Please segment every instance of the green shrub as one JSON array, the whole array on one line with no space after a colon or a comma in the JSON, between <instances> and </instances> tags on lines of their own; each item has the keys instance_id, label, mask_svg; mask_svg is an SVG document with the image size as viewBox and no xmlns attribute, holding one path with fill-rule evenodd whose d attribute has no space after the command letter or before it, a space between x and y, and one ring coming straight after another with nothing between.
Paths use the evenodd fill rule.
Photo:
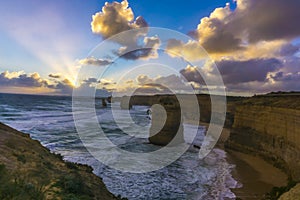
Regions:
<instances>
[{"instance_id":1,"label":"green shrub","mask_svg":"<svg viewBox=\"0 0 300 200\"><path fill-rule=\"evenodd\" d=\"M23 163L24 165L26 163L26 159L25 155L21 154L22 155L17 155L17 160Z\"/></svg>"},{"instance_id":2,"label":"green shrub","mask_svg":"<svg viewBox=\"0 0 300 200\"><path fill-rule=\"evenodd\" d=\"M73 163L74 162L65 161L66 165L69 169L73 169L77 170L78 168L77 164Z\"/></svg>"},{"instance_id":3,"label":"green shrub","mask_svg":"<svg viewBox=\"0 0 300 200\"><path fill-rule=\"evenodd\" d=\"M76 173L72 173L61 177L61 179L54 185L57 187L61 188L63 194L66 199L73 199L75 200L75 197L79 197L80 195L80 199L88 199L92 197L94 195L86 185L85 186L83 180L80 175Z\"/></svg>"}]
</instances>

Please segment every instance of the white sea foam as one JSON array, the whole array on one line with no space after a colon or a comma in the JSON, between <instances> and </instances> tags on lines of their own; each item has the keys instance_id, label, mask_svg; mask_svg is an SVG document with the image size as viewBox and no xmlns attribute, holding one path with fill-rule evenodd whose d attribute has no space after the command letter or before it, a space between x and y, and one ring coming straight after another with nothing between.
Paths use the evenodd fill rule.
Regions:
<instances>
[{"instance_id":1,"label":"white sea foam","mask_svg":"<svg viewBox=\"0 0 300 200\"><path fill-rule=\"evenodd\" d=\"M117 195L120 195L129 199L221 199L227 198L232 199L236 198L229 188L239 187L237 183L231 176L231 171L234 166L230 164L226 161L226 153L220 149L214 149L204 160L199 160L198 156L199 150L192 145L201 146L204 137L205 127L199 127L198 132L195 138L191 135L187 134L183 135L186 143L191 144L190 148L180 159L168 166L155 172L140 174L125 173L109 168L93 158L83 146L76 133L71 110L71 99L56 99L56 97L48 97L43 101L39 99L38 104L35 100L27 99L25 104L11 100L6 102L2 102L0 117L0 121L4 122L17 129L31 134L34 139L40 140L42 144L54 152L62 154L66 160L87 164L94 168L94 173L101 177L110 191ZM141 106L136 106L130 111L134 122L144 127L144 132L136 132L125 119L117 125L112 121L114 120L110 112L105 112L110 108L98 108L97 113L102 127L109 138L120 147L128 151L152 151L157 149L157 147L147 143L147 136L150 125L149 119L146 112L149 107ZM97 147L101 140L95 131L86 131L90 138L88 146ZM196 127L188 124L184 124L185 133L188 133ZM108 149L107 159L111 162L118 162L118 156L111 157ZM84 109L83 107L81 111L81 120L86 120ZM131 133L130 135L123 133L121 129L125 130ZM124 111L118 110L121 119ZM144 162L140 162L140 167L146 167ZM23 100L30 97L24 96ZM127 162L135 162L133 159ZM118 106L116 103L111 106ZM131 137L135 135L138 137Z\"/></svg>"}]
</instances>

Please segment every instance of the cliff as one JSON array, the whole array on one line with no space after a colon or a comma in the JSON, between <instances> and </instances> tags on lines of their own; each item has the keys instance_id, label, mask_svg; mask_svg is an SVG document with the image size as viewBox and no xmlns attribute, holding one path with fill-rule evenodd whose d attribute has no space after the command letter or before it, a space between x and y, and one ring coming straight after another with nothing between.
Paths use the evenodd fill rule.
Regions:
<instances>
[{"instance_id":1,"label":"cliff","mask_svg":"<svg viewBox=\"0 0 300 200\"><path fill-rule=\"evenodd\" d=\"M182 94L177 94L176 96L181 99L184 104L181 104L183 110L188 112L181 113L186 120L194 122L198 118L200 110L200 122L209 123L211 118L211 99L210 95L204 94L200 94L196 95L196 99L198 108L195 109L194 95ZM175 95L156 95L152 96L140 95L137 95L129 97L127 96L120 98L114 98L113 101L120 101L121 108L126 109L135 105L144 105L151 106L155 104L160 104L159 99L166 97L170 98L174 98L176 99ZM226 116L225 127L231 127L233 123L233 119L236 106L239 103L243 100L248 98L240 97L227 97L227 109ZM216 100L216 104L218 104L218 101L223 101L223 98L218 96L214 96ZM222 109L218 114L223 115L223 113L221 113Z\"/></svg>"},{"instance_id":2,"label":"cliff","mask_svg":"<svg viewBox=\"0 0 300 200\"><path fill-rule=\"evenodd\" d=\"M268 96L258 96L242 101L236 108L234 115L234 121L229 139L227 142L226 147L240 151L249 152L262 156L268 161L287 172L293 180L300 181L300 101L300 95Z\"/></svg>"},{"instance_id":3,"label":"cliff","mask_svg":"<svg viewBox=\"0 0 300 200\"><path fill-rule=\"evenodd\" d=\"M279 199L280 200L300 200L300 184L297 185L288 192L284 193Z\"/></svg>"},{"instance_id":4,"label":"cliff","mask_svg":"<svg viewBox=\"0 0 300 200\"><path fill-rule=\"evenodd\" d=\"M0 199L85 199L95 199L108 200L117 199L106 188L101 179L92 173L92 169L90 167L63 161L61 156L52 153L37 141L33 140L26 134L17 131L5 125L0 123Z\"/></svg>"},{"instance_id":5,"label":"cliff","mask_svg":"<svg viewBox=\"0 0 300 200\"><path fill-rule=\"evenodd\" d=\"M230 135L225 144L225 148L260 156L270 163L286 172L293 181L300 182L300 93L272 93L267 95L256 96L248 98L238 97L227 97L227 106L225 127L230 129ZM198 104L200 109L200 122L210 123L211 114L211 100L209 95L197 95ZM130 98L127 97L126 102L130 101L130 105L152 105L157 103L157 100L161 94L156 96L134 96ZM183 114L185 120L190 120L194 122L197 110L190 106L188 97L185 106L189 112ZM299 199L299 197L294 195L299 193L299 185L284 195L281 199ZM289 198L291 196L294 198Z\"/></svg>"}]
</instances>

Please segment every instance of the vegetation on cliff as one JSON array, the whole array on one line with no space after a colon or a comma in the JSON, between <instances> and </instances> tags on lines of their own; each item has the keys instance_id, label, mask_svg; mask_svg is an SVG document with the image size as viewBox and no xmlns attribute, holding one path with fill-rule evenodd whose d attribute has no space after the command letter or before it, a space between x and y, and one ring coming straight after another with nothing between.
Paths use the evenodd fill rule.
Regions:
<instances>
[{"instance_id":1,"label":"vegetation on cliff","mask_svg":"<svg viewBox=\"0 0 300 200\"><path fill-rule=\"evenodd\" d=\"M5 125L0 123L0 199L59 199L66 200L70 199L74 200L79 199L98 199L105 200L118 199L107 190L101 179L92 173L92 168L84 165L76 164L63 161L61 156L52 153L37 141L33 140L27 135L17 131Z\"/></svg>"}]
</instances>

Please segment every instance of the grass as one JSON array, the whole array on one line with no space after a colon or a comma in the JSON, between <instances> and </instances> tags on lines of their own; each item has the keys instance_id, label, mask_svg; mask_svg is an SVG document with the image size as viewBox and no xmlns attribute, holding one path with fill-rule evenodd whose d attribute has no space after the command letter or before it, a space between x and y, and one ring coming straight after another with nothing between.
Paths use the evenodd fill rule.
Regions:
<instances>
[{"instance_id":1,"label":"grass","mask_svg":"<svg viewBox=\"0 0 300 200\"><path fill-rule=\"evenodd\" d=\"M42 191L42 187L37 187L33 184L27 181L20 177L15 177L9 173L5 167L5 165L0 164L0 199L3 200L8 200L12 199L17 200L21 200L25 199L32 200L42 200L46 197Z\"/></svg>"},{"instance_id":2,"label":"grass","mask_svg":"<svg viewBox=\"0 0 300 200\"><path fill-rule=\"evenodd\" d=\"M54 186L60 188L61 188L62 191L59 193L63 194L63 200L75 200L79 199L82 200L89 199L93 199L94 196L92 192L87 186L83 184L84 180L82 178L78 173L74 172L74 173L69 174L61 177L56 183Z\"/></svg>"}]
</instances>

